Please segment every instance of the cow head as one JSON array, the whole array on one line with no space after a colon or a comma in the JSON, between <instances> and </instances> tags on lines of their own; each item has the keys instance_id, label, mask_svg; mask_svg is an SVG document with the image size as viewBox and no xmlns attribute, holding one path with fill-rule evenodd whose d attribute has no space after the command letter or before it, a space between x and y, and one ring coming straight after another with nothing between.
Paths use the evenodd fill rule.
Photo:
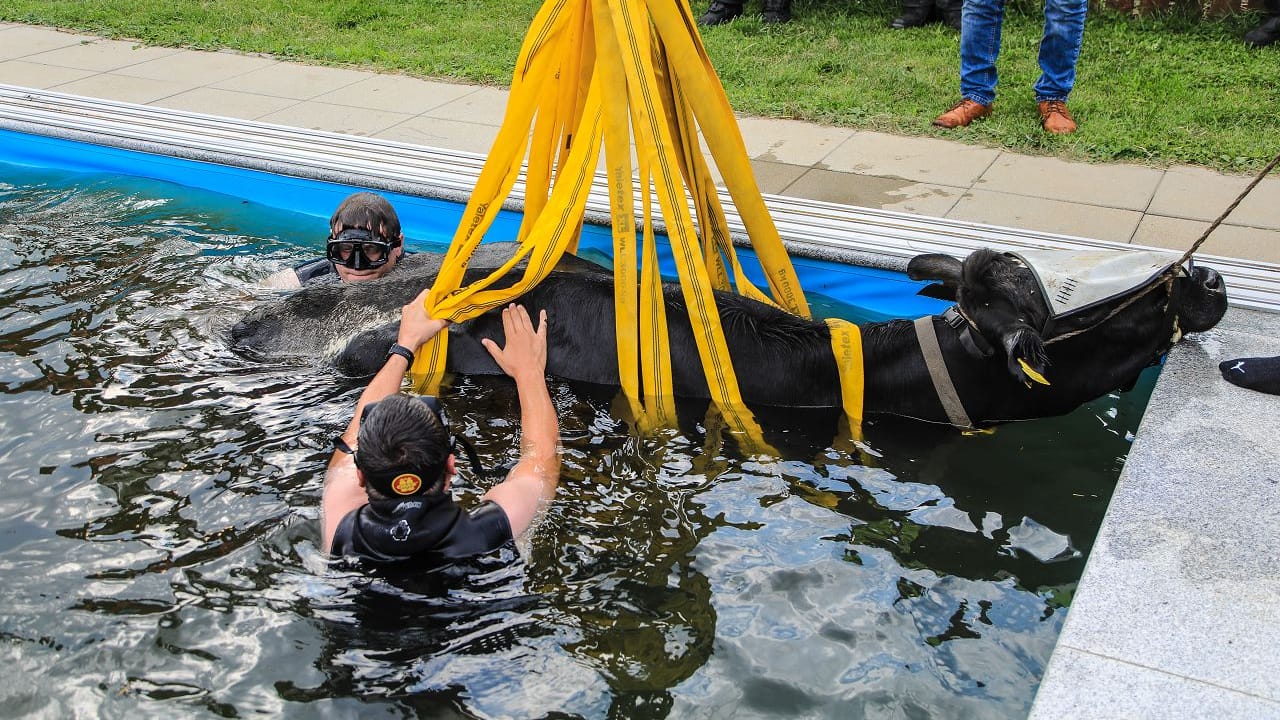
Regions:
<instances>
[{"instance_id":1,"label":"cow head","mask_svg":"<svg viewBox=\"0 0 1280 720\"><path fill-rule=\"evenodd\" d=\"M1049 325L1050 311L1033 274L1019 259L984 248L971 253L963 262L945 254L919 255L908 264L908 275L915 280L937 280L953 293L959 310L977 334L993 346L1004 349L1007 370L1015 380L1042 382L1048 362L1046 345L1077 331L1087 332L1104 323L1121 338L1132 338L1137 345L1140 335L1154 334L1161 339L1163 352L1181 331L1201 331L1213 327L1224 315L1227 303L1224 284L1216 271L1199 266L1190 274L1180 273L1169 286L1154 289L1117 312L1125 302L1142 289Z\"/></svg>"}]
</instances>

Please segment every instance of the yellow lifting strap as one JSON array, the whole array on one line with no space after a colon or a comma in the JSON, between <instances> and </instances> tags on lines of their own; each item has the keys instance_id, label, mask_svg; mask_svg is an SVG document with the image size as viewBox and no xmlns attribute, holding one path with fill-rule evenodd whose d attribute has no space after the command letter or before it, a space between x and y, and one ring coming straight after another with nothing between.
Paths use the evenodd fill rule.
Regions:
<instances>
[{"instance_id":1,"label":"yellow lifting strap","mask_svg":"<svg viewBox=\"0 0 1280 720\"><path fill-rule=\"evenodd\" d=\"M619 381L635 418L646 425L670 425L674 419L671 362L655 232L654 198L658 201L712 400L731 428L758 440L760 431L742 401L712 291L734 287L741 293L808 318L810 312L787 253L762 199L731 108L703 47L689 6L680 0L547 0L534 19L517 60L504 120L425 306L431 316L461 322L509 302L541 282L566 251L576 251L583 213L603 144L612 218ZM463 288L462 279L471 257L518 180L527 155L524 214L515 254L501 267ZM767 294L749 282L736 255L712 176L698 144L699 127L746 228L769 288ZM419 389L434 393L443 375L448 333L442 333L420 353L410 373ZM528 262L519 281L501 290L490 287L524 259ZM638 248L635 203L637 189L641 196L642 221ZM842 334L844 346L858 341L855 332ZM633 138L638 167L632 167Z\"/></svg>"}]
</instances>

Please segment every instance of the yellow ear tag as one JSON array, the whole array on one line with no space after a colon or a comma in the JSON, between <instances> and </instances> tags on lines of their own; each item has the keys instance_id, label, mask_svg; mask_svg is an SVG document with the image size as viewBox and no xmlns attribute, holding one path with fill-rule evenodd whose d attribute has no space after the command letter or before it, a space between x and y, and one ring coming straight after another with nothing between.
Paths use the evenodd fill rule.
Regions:
<instances>
[{"instance_id":1,"label":"yellow ear tag","mask_svg":"<svg viewBox=\"0 0 1280 720\"><path fill-rule=\"evenodd\" d=\"M1031 368L1026 361L1019 357L1017 360L1020 367L1029 378L1037 383L1048 386L1050 383L1042 375Z\"/></svg>"}]
</instances>

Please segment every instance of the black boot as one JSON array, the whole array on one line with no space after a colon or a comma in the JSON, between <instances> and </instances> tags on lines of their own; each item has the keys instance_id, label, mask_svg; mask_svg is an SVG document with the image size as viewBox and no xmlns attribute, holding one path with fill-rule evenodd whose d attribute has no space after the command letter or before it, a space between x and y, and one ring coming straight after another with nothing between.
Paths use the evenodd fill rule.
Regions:
<instances>
[{"instance_id":1,"label":"black boot","mask_svg":"<svg viewBox=\"0 0 1280 720\"><path fill-rule=\"evenodd\" d=\"M743 4L739 2L725 2L721 0L712 0L705 14L699 18L698 24L704 26L713 26L727 23L743 14Z\"/></svg>"},{"instance_id":2,"label":"black boot","mask_svg":"<svg viewBox=\"0 0 1280 720\"><path fill-rule=\"evenodd\" d=\"M938 16L943 24L957 31L961 30L962 16L963 0L936 0L936 8Z\"/></svg>"},{"instance_id":3,"label":"black boot","mask_svg":"<svg viewBox=\"0 0 1280 720\"><path fill-rule=\"evenodd\" d=\"M934 0L901 0L901 15L891 21L890 27L894 29L904 29L922 26L929 21L934 5Z\"/></svg>"},{"instance_id":4,"label":"black boot","mask_svg":"<svg viewBox=\"0 0 1280 720\"><path fill-rule=\"evenodd\" d=\"M1280 0L1268 0L1264 3L1267 13L1259 26L1248 32L1244 37L1244 42L1248 45L1256 47L1263 47L1277 42L1280 38Z\"/></svg>"},{"instance_id":5,"label":"black boot","mask_svg":"<svg viewBox=\"0 0 1280 720\"><path fill-rule=\"evenodd\" d=\"M776 24L789 22L791 19L791 0L764 0L763 7L763 21L766 23Z\"/></svg>"}]
</instances>

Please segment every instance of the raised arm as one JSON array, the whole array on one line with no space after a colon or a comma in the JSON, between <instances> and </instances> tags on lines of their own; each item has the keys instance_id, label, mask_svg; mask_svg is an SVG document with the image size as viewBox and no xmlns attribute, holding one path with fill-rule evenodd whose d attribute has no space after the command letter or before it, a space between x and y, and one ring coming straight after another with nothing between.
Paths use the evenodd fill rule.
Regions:
<instances>
[{"instance_id":1,"label":"raised arm","mask_svg":"<svg viewBox=\"0 0 1280 720\"><path fill-rule=\"evenodd\" d=\"M349 512L367 503L367 495L359 484L352 454L336 449L327 467L322 498L322 549L327 552L338 524ZM349 448L355 448L359 432L360 417L364 407L399 391L404 376L410 366L410 361L401 355L388 354L384 364L358 399L353 416L341 439ZM418 296L403 307L397 339L397 344L416 354L420 347L448 325L448 321L431 318L426 312L424 305L427 290L423 290Z\"/></svg>"},{"instance_id":2,"label":"raised arm","mask_svg":"<svg viewBox=\"0 0 1280 720\"><path fill-rule=\"evenodd\" d=\"M521 409L521 453L519 461L504 481L488 491L483 498L494 501L505 511L513 536L518 537L528 529L540 507L553 498L558 485L560 466L558 450L559 433L557 417L545 381L547 318L545 310L540 313L539 327L535 328L525 308L512 304L503 311L505 346L500 348L491 340L485 338L482 342L498 364L516 383Z\"/></svg>"}]
</instances>

